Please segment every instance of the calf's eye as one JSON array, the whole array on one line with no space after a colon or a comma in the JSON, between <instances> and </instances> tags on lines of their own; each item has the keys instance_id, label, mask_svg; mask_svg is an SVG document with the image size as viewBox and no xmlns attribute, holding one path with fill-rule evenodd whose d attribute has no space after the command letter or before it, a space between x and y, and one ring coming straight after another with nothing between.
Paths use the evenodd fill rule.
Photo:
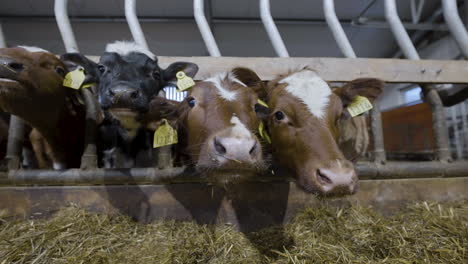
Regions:
<instances>
[{"instance_id":1,"label":"calf's eye","mask_svg":"<svg viewBox=\"0 0 468 264\"><path fill-rule=\"evenodd\" d=\"M278 111L274 113L274 115L276 119L276 120L280 121L284 119L285 117L284 113L280 111Z\"/></svg>"},{"instance_id":2,"label":"calf's eye","mask_svg":"<svg viewBox=\"0 0 468 264\"><path fill-rule=\"evenodd\" d=\"M160 72L158 71L154 71L153 73L152 71L152 75L155 80L159 80L160 78Z\"/></svg>"},{"instance_id":3,"label":"calf's eye","mask_svg":"<svg viewBox=\"0 0 468 264\"><path fill-rule=\"evenodd\" d=\"M191 98L187 101L188 103L191 108L193 108L195 106L196 102L197 101L193 98Z\"/></svg>"},{"instance_id":4,"label":"calf's eye","mask_svg":"<svg viewBox=\"0 0 468 264\"><path fill-rule=\"evenodd\" d=\"M65 71L62 67L58 66L55 68L55 70L59 75L63 76L65 75Z\"/></svg>"},{"instance_id":5,"label":"calf's eye","mask_svg":"<svg viewBox=\"0 0 468 264\"><path fill-rule=\"evenodd\" d=\"M98 65L98 69L100 73L104 73L106 71L106 67L102 65Z\"/></svg>"}]
</instances>

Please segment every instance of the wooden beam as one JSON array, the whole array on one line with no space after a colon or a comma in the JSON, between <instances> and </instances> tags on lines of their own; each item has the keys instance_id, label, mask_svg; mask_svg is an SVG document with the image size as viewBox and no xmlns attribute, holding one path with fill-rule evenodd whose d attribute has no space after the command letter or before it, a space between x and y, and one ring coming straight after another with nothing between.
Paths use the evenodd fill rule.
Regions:
<instances>
[{"instance_id":1,"label":"wooden beam","mask_svg":"<svg viewBox=\"0 0 468 264\"><path fill-rule=\"evenodd\" d=\"M165 68L171 63L178 61L184 61L197 63L200 69L196 77L198 79L203 79L214 73L226 71L239 66L251 68L264 80L270 80L281 74L307 66L317 71L319 75L327 81L346 82L357 78L366 77L379 78L389 83L468 83L468 61L464 60L425 60L385 59L357 58L356 59L344 58L276 58L254 57L222 57L218 58L208 57L170 57L160 56L158 58L161 67ZM95 56L90 56L95 62L99 59Z\"/></svg>"},{"instance_id":2,"label":"wooden beam","mask_svg":"<svg viewBox=\"0 0 468 264\"><path fill-rule=\"evenodd\" d=\"M4 218L9 216L22 218L47 217L61 208L73 204L94 211L112 214L118 213L128 215L140 221L147 222L159 219L195 221L201 223L229 222L242 231L249 231L268 226L282 224L288 221L304 208L321 204L335 206L346 206L350 204L358 204L372 207L385 214L391 214L405 206L408 202L425 201L460 201L468 199L468 177L460 178L403 179L395 180L365 180L360 182L360 188L357 194L346 198L320 199L313 195L304 192L293 183L284 182L250 183L221 188L201 183L192 183L157 185L110 185L90 186L0 187L0 208Z\"/></svg>"}]
</instances>

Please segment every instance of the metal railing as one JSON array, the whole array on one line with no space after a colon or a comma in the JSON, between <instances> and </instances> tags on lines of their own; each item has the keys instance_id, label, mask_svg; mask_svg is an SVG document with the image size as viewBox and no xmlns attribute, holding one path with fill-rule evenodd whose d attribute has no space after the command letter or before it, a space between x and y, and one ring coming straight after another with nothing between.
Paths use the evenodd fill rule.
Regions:
<instances>
[{"instance_id":1,"label":"metal railing","mask_svg":"<svg viewBox=\"0 0 468 264\"><path fill-rule=\"evenodd\" d=\"M91 97L91 93L84 92L88 118L95 122L88 122L85 151L83 155L81 168L62 171L38 170L18 170L24 126L20 120L13 118L10 126L10 130L7 154L9 173L0 173L0 184L93 184L110 183L114 184L133 183L165 183L179 180L186 181L199 181L199 178L178 178L181 174L190 175L184 168L170 168L171 165L158 164L157 168L140 168L124 170L110 170L98 169L95 143L96 137L96 106ZM360 163L356 165L360 177L369 179L380 178L433 177L455 177L468 175L468 162L451 162L449 150L448 137L444 114L444 109L437 93L433 87L424 84L420 86L425 90L425 99L430 104L433 115L432 126L434 131L435 151L438 160L427 162L387 162L383 142L382 123L379 109L375 106L371 113L371 127L374 149L373 161ZM420 60L419 56L397 13L395 0L385 0L385 15L394 36L404 55L411 60ZM325 17L328 25L342 53L348 58L356 58L354 51L336 15L333 0L323 0ZM451 32L454 36L464 56L467 57L467 49L468 41L466 29L460 26L461 21L459 17L455 0L443 0L443 6L444 16ZM270 2L266 0L259 0L260 6L260 16L274 49L279 57L290 57L270 12ZM203 0L194 0L194 17L209 53L213 58L222 56L204 14ZM68 18L66 8L67 0L55 0L55 12L57 21L67 52L77 52L78 48ZM126 0L125 14L134 39L139 44L148 46L136 15L136 0ZM161 162L171 162L171 159L166 157ZM172 154L165 152L165 156ZM165 169L158 168L170 167Z\"/></svg>"}]
</instances>

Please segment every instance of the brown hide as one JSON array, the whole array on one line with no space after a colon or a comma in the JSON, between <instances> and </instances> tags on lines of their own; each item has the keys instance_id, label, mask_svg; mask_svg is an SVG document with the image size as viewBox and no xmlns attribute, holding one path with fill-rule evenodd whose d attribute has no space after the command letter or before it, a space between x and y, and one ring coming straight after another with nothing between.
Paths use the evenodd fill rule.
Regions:
<instances>
[{"instance_id":1,"label":"brown hide","mask_svg":"<svg viewBox=\"0 0 468 264\"><path fill-rule=\"evenodd\" d=\"M325 81L313 81L320 78L312 71L308 69L303 69L280 77L268 83L268 102L271 112L268 124L271 135L274 159L282 165L295 172L298 184L306 191L327 195L341 195L354 193L357 188L357 177L352 163L344 156L340 147L348 148L350 143L354 151L367 147L368 141L368 134L361 134L364 124L358 119L354 120L344 113L346 107L356 95L364 95L362 91L356 91L356 87L363 91L363 84L368 83L357 80L359 84L351 83L333 94ZM303 86L300 90L304 95L293 94L289 89ZM352 135L356 130L360 133ZM316 107L318 103L322 107Z\"/></svg>"},{"instance_id":2,"label":"brown hide","mask_svg":"<svg viewBox=\"0 0 468 264\"><path fill-rule=\"evenodd\" d=\"M252 176L266 168L258 133L261 114L265 109L258 104L257 92L263 87L257 75L248 69L238 68L231 72L223 73L198 83L190 89L185 100L179 103L160 98L155 98L150 105L151 120L159 120L165 118L178 121L171 123L178 128L179 137L178 152L187 157L187 162L195 166L198 171L205 173L219 183L225 183L240 180Z\"/></svg>"},{"instance_id":3,"label":"brown hide","mask_svg":"<svg viewBox=\"0 0 468 264\"><path fill-rule=\"evenodd\" d=\"M0 110L5 111L18 116L27 122L41 134L50 146L55 168L79 167L81 155L83 151L83 142L85 122L85 108L78 101L79 92L62 86L65 70L64 64L51 53L40 51L31 52L23 48L0 48L0 61L2 65L0 71Z\"/></svg>"}]
</instances>

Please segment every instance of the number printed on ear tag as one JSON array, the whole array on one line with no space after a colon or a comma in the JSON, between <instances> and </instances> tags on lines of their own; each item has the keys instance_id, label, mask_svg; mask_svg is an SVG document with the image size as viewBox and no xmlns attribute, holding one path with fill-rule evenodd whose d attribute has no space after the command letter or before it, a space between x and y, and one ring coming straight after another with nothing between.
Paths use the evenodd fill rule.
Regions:
<instances>
[{"instance_id":1,"label":"number printed on ear tag","mask_svg":"<svg viewBox=\"0 0 468 264\"><path fill-rule=\"evenodd\" d=\"M163 124L158 127L154 134L153 144L153 148L156 148L160 147L174 144L178 143L178 138L177 131L170 125L166 119L163 119Z\"/></svg>"},{"instance_id":2,"label":"number printed on ear tag","mask_svg":"<svg viewBox=\"0 0 468 264\"><path fill-rule=\"evenodd\" d=\"M370 101L366 97L362 96L356 96L352 102L347 106L348 111L352 117L354 117L368 111L372 109L373 107Z\"/></svg>"},{"instance_id":3,"label":"number printed on ear tag","mask_svg":"<svg viewBox=\"0 0 468 264\"><path fill-rule=\"evenodd\" d=\"M80 89L85 79L85 74L83 68L78 68L66 74L65 78L63 82L63 86L75 89Z\"/></svg>"},{"instance_id":4,"label":"number printed on ear tag","mask_svg":"<svg viewBox=\"0 0 468 264\"><path fill-rule=\"evenodd\" d=\"M264 123L261 121L259 125L259 129L258 127L259 133L261 138L265 140L268 144L271 144L271 139L266 130L265 131Z\"/></svg>"},{"instance_id":5,"label":"number printed on ear tag","mask_svg":"<svg viewBox=\"0 0 468 264\"><path fill-rule=\"evenodd\" d=\"M185 72L181 71L180 71L176 73L177 83L177 91L180 92L184 91L189 89L195 85L195 83L192 78L186 75Z\"/></svg>"}]
</instances>

